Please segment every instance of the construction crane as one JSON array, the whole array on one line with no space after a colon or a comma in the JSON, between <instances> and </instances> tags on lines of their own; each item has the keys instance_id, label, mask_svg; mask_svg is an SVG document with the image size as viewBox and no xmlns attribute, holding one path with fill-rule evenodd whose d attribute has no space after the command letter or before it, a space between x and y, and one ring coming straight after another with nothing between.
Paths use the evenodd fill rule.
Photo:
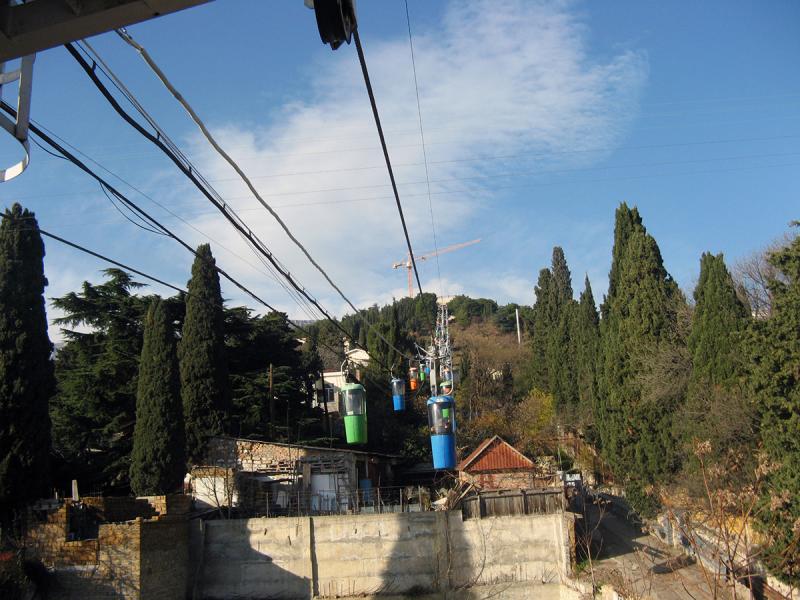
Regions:
<instances>
[{"instance_id":1,"label":"construction crane","mask_svg":"<svg viewBox=\"0 0 800 600\"><path fill-rule=\"evenodd\" d=\"M430 252L423 255L418 255L414 258L419 262L424 261L442 254L450 252L481 242L481 238L453 245L442 248L437 251ZM409 297L414 297L413 280L412 274L413 268L412 262L409 255L405 259L401 261L393 263L392 268L395 269L405 268L407 270Z\"/></svg>"}]
</instances>

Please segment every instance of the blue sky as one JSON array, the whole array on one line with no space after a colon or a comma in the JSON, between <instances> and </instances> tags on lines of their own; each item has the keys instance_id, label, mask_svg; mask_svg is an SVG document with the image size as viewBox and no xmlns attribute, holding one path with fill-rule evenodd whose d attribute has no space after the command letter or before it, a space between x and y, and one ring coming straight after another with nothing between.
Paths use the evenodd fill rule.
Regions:
<instances>
[{"instance_id":1,"label":"blue sky","mask_svg":"<svg viewBox=\"0 0 800 600\"><path fill-rule=\"evenodd\" d=\"M531 304L537 271L548 264L553 245L563 245L577 289L588 272L598 301L607 287L615 208L622 200L639 206L647 227L660 244L668 270L688 292L694 287L702 251L723 252L729 261L755 251L786 231L791 220L800 218L800 5L796 2L538 2L526 1L442 2L409 0L438 246L483 237L481 244L441 257L441 281L434 260L422 265L423 288ZM405 293L405 275L389 267L405 255L405 247L353 45L334 52L320 44L313 15L300 1L221 0L130 28L257 184L259 189L346 292L359 306L386 302ZM294 318L306 317L231 230L170 163L115 115L64 49L40 52L35 65L32 117L189 222L194 230L120 182L118 187L194 245L209 240L220 265ZM3 206L18 201L36 212L42 227L181 286L187 280L192 257L176 244L136 228L121 217L87 176L34 146L29 171L0 187ZM358 2L361 33L416 253L434 248L403 1ZM335 314L343 314L345 306L203 141L190 121L131 49L112 33L89 40L103 58L296 277ZM48 297L76 289L82 280L100 281L101 262L47 241ZM5 138L0 141L0 161L11 163L18 150ZM223 284L223 292L232 304L248 304L237 290Z\"/></svg>"}]
</instances>

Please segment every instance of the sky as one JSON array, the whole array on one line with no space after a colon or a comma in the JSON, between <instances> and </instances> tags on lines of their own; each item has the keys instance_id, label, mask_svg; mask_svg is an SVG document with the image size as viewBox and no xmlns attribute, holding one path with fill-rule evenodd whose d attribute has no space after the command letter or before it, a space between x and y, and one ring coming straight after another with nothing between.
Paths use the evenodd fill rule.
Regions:
<instances>
[{"instance_id":1,"label":"sky","mask_svg":"<svg viewBox=\"0 0 800 600\"><path fill-rule=\"evenodd\" d=\"M615 208L622 202L638 206L646 226L659 243L667 269L689 295L695 285L702 252L724 253L728 263L756 251L785 233L800 214L800 3L792 1L626 2L448 1L408 0L419 94L419 112L404 0L362 0L357 4L360 32L415 254L479 238L481 243L419 263L423 290L532 305L537 272L549 264L553 246L563 246L578 296L587 275L599 303L608 285ZM407 294L406 272L390 268L407 253L354 44L333 51L320 42L313 13L300 1L219 0L129 28L304 245L357 307L383 304ZM191 244L209 243L220 266L293 319L309 318L217 212L159 151L118 117L63 47L40 52L34 67L32 118L90 157L109 181ZM40 227L181 287L187 282L193 257L175 242L133 226L110 203L96 183L72 165L32 145L30 168L15 180L0 185L3 208L17 202L35 211ZM103 60L288 270L332 315L345 315L347 306L199 134L194 124L134 51L112 32L87 40ZM78 289L83 281L100 282L105 263L46 239L47 298ZM19 159L19 147L6 135L0 139L0 161L7 165ZM225 281L222 292L229 304L261 308ZM151 284L154 293L173 294L171 290ZM62 338L57 326L51 326L51 339Z\"/></svg>"}]
</instances>

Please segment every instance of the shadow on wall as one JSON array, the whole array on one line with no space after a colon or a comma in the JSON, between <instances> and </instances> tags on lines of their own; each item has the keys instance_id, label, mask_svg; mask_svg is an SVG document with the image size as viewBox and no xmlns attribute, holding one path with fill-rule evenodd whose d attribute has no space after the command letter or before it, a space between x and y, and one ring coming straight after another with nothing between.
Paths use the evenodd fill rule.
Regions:
<instances>
[{"instance_id":1,"label":"shadow on wall","mask_svg":"<svg viewBox=\"0 0 800 600\"><path fill-rule=\"evenodd\" d=\"M233 599L276 598L292 599L359 597L368 595L470 598L492 586L499 597L532 599L552 597L569 574L569 526L573 521L564 514L517 516L463 520L460 512L415 512L292 518L266 518L211 521L193 528L192 545L199 558L190 562L195 565L195 588L189 596L201 598ZM480 590L471 591L472 586L482 586Z\"/></svg>"},{"instance_id":2,"label":"shadow on wall","mask_svg":"<svg viewBox=\"0 0 800 600\"><path fill-rule=\"evenodd\" d=\"M190 544L194 560L190 561L196 568L189 597L226 600L235 598L290 599L304 600L312 598L312 562L310 554L311 542L307 518L264 518L259 519L225 520L203 522L194 521L191 531ZM287 567L278 566L276 562Z\"/></svg>"}]
</instances>

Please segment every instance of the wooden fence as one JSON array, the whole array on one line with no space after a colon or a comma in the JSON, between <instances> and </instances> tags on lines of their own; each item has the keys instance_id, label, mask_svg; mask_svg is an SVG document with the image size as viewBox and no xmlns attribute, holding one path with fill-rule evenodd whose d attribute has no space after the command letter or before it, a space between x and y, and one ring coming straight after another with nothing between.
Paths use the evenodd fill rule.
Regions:
<instances>
[{"instance_id":1,"label":"wooden fence","mask_svg":"<svg viewBox=\"0 0 800 600\"><path fill-rule=\"evenodd\" d=\"M562 488L550 488L546 489L517 490L478 492L463 499L461 503L462 515L464 519L498 516L537 514L550 514L561 512L565 509L565 496Z\"/></svg>"}]
</instances>

